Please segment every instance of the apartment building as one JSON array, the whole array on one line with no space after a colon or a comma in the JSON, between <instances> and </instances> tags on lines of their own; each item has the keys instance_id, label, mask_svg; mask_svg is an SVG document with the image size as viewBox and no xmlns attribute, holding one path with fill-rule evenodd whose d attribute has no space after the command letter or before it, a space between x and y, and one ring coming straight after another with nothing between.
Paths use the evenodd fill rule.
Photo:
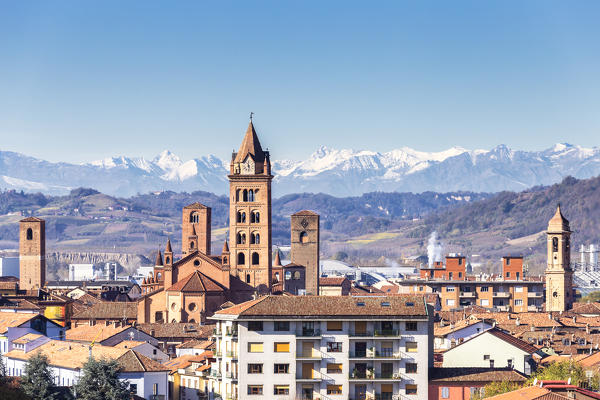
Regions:
<instances>
[{"instance_id":1,"label":"apartment building","mask_svg":"<svg viewBox=\"0 0 600 400\"><path fill-rule=\"evenodd\" d=\"M217 321L214 334L216 339L215 358L211 371L211 391L225 399L300 399L305 400L328 399L380 400L405 399L426 399L428 395L428 368L432 366L433 342L433 308L426 303L423 295L388 296L349 297L307 296L266 296L218 311L211 318Z\"/></svg>"},{"instance_id":2,"label":"apartment building","mask_svg":"<svg viewBox=\"0 0 600 400\"><path fill-rule=\"evenodd\" d=\"M522 312L541 311L544 301L544 282L543 277L525 277L523 269L523 257L507 256L502 258L502 268L500 274L488 276L467 274L465 257L458 255L446 256L446 263L436 262L431 268L427 267L421 269L419 278L396 282L402 287L403 292L419 294L428 293L435 293L439 295L441 308L445 311L467 306L475 305L494 309L498 311Z\"/></svg>"}]
</instances>

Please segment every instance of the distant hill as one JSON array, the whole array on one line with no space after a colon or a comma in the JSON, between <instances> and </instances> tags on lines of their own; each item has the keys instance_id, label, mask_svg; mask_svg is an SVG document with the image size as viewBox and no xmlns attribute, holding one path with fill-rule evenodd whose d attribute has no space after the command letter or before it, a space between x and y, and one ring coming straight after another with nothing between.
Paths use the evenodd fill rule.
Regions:
<instances>
[{"instance_id":1,"label":"distant hill","mask_svg":"<svg viewBox=\"0 0 600 400\"><path fill-rule=\"evenodd\" d=\"M359 150L320 148L305 160L279 160L273 151L274 193L277 197L299 192L322 193L340 197L357 196L371 192L453 192L460 191L481 192L520 191L536 185L547 185L559 182L565 177L589 178L600 174L600 148L588 148L567 144L558 144L543 151L517 151L501 145L489 150L469 150L457 147L438 152L423 152L405 147L384 152ZM213 155L204 156L185 161L166 150L152 159L118 156L82 164L54 163L13 152L0 151L0 189L12 189L56 195L66 195L75 187L90 187L112 196L129 197L141 193L164 191L184 192L203 190L222 195L227 193L227 176L230 160L223 160Z\"/></svg>"}]
</instances>

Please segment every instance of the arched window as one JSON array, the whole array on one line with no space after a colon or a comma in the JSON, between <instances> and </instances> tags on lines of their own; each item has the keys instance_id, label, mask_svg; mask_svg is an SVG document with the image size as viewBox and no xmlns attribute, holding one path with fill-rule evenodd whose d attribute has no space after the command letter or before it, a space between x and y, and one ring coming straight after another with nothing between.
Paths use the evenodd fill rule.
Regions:
<instances>
[{"instance_id":1,"label":"arched window","mask_svg":"<svg viewBox=\"0 0 600 400\"><path fill-rule=\"evenodd\" d=\"M307 232L303 231L299 234L299 239L300 243L307 243L308 241L308 236Z\"/></svg>"},{"instance_id":2,"label":"arched window","mask_svg":"<svg viewBox=\"0 0 600 400\"><path fill-rule=\"evenodd\" d=\"M245 254L243 253L238 253L237 259L237 263L240 265L245 265Z\"/></svg>"},{"instance_id":3,"label":"arched window","mask_svg":"<svg viewBox=\"0 0 600 400\"><path fill-rule=\"evenodd\" d=\"M196 212L194 212L190 214L190 222L193 223L198 223L199 221L199 214Z\"/></svg>"},{"instance_id":4,"label":"arched window","mask_svg":"<svg viewBox=\"0 0 600 400\"><path fill-rule=\"evenodd\" d=\"M554 252L558 252L558 239L557 237L553 237L552 241L553 251Z\"/></svg>"},{"instance_id":5,"label":"arched window","mask_svg":"<svg viewBox=\"0 0 600 400\"><path fill-rule=\"evenodd\" d=\"M195 246L193 241L191 241L190 244L190 249L194 249L194 245Z\"/></svg>"},{"instance_id":6,"label":"arched window","mask_svg":"<svg viewBox=\"0 0 600 400\"><path fill-rule=\"evenodd\" d=\"M291 275L292 275L290 271L286 271L285 274L285 280L289 280L291 279Z\"/></svg>"},{"instance_id":7,"label":"arched window","mask_svg":"<svg viewBox=\"0 0 600 400\"><path fill-rule=\"evenodd\" d=\"M250 189L248 192L248 200L249 202L253 202L254 200L254 190Z\"/></svg>"},{"instance_id":8,"label":"arched window","mask_svg":"<svg viewBox=\"0 0 600 400\"><path fill-rule=\"evenodd\" d=\"M157 274L157 280L161 280L162 278L162 274L163 273L159 272Z\"/></svg>"},{"instance_id":9,"label":"arched window","mask_svg":"<svg viewBox=\"0 0 600 400\"><path fill-rule=\"evenodd\" d=\"M254 221L255 223L259 223L260 221L260 213L257 211L255 211L254 214Z\"/></svg>"},{"instance_id":10,"label":"arched window","mask_svg":"<svg viewBox=\"0 0 600 400\"><path fill-rule=\"evenodd\" d=\"M293 279L295 280L299 280L300 278L300 273L299 271L295 271L293 275Z\"/></svg>"},{"instance_id":11,"label":"arched window","mask_svg":"<svg viewBox=\"0 0 600 400\"><path fill-rule=\"evenodd\" d=\"M236 243L239 244L245 244L246 242L246 238L245 233L239 232L237 235Z\"/></svg>"},{"instance_id":12,"label":"arched window","mask_svg":"<svg viewBox=\"0 0 600 400\"><path fill-rule=\"evenodd\" d=\"M32 240L33 238L33 232L31 228L28 228L26 232L26 236L27 240Z\"/></svg>"},{"instance_id":13,"label":"arched window","mask_svg":"<svg viewBox=\"0 0 600 400\"><path fill-rule=\"evenodd\" d=\"M250 283L251 279L251 278L250 274L246 274L246 283Z\"/></svg>"},{"instance_id":14,"label":"arched window","mask_svg":"<svg viewBox=\"0 0 600 400\"><path fill-rule=\"evenodd\" d=\"M170 263L170 257L166 256L168 257L165 257L165 263L168 264Z\"/></svg>"},{"instance_id":15,"label":"arched window","mask_svg":"<svg viewBox=\"0 0 600 400\"><path fill-rule=\"evenodd\" d=\"M241 211L238 211L237 216L237 222L240 223L245 223L246 221L246 213Z\"/></svg>"},{"instance_id":16,"label":"arched window","mask_svg":"<svg viewBox=\"0 0 600 400\"><path fill-rule=\"evenodd\" d=\"M275 282L279 282L280 277L279 272L276 272L275 275Z\"/></svg>"},{"instance_id":17,"label":"arched window","mask_svg":"<svg viewBox=\"0 0 600 400\"><path fill-rule=\"evenodd\" d=\"M253 252L252 255L252 265L258 265L260 261L259 260L259 254L257 252Z\"/></svg>"},{"instance_id":18,"label":"arched window","mask_svg":"<svg viewBox=\"0 0 600 400\"><path fill-rule=\"evenodd\" d=\"M260 244L260 235L261 234L258 233L254 234L254 244Z\"/></svg>"},{"instance_id":19,"label":"arched window","mask_svg":"<svg viewBox=\"0 0 600 400\"><path fill-rule=\"evenodd\" d=\"M235 198L236 202L239 202L240 200L240 189L237 189L236 191Z\"/></svg>"},{"instance_id":20,"label":"arched window","mask_svg":"<svg viewBox=\"0 0 600 400\"><path fill-rule=\"evenodd\" d=\"M245 188L243 191L242 201L247 202L248 200L248 192Z\"/></svg>"}]
</instances>

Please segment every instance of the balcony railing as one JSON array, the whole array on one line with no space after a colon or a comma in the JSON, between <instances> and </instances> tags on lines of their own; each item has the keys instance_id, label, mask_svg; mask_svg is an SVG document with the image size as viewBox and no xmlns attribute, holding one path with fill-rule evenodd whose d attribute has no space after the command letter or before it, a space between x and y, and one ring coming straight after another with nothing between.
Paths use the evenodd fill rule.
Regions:
<instances>
[{"instance_id":1,"label":"balcony railing","mask_svg":"<svg viewBox=\"0 0 600 400\"><path fill-rule=\"evenodd\" d=\"M222 376L220 372L216 370L211 370L209 375L211 378L215 378L220 379Z\"/></svg>"},{"instance_id":2,"label":"balcony railing","mask_svg":"<svg viewBox=\"0 0 600 400\"><path fill-rule=\"evenodd\" d=\"M391 349L383 349L381 350L369 350L361 352L350 352L349 358L391 358L398 359L402 358L400 353L396 353Z\"/></svg>"},{"instance_id":3,"label":"balcony railing","mask_svg":"<svg viewBox=\"0 0 600 400\"><path fill-rule=\"evenodd\" d=\"M296 358L301 359L313 359L317 360L323 358L323 353L316 349L311 349L311 351L305 351L299 352L296 354Z\"/></svg>"},{"instance_id":4,"label":"balcony railing","mask_svg":"<svg viewBox=\"0 0 600 400\"><path fill-rule=\"evenodd\" d=\"M511 296L510 292L493 292L493 297L508 298Z\"/></svg>"},{"instance_id":5,"label":"balcony railing","mask_svg":"<svg viewBox=\"0 0 600 400\"><path fill-rule=\"evenodd\" d=\"M237 337L238 333L237 329L233 329L227 328L225 334L227 336L233 337Z\"/></svg>"},{"instance_id":6,"label":"balcony railing","mask_svg":"<svg viewBox=\"0 0 600 400\"><path fill-rule=\"evenodd\" d=\"M302 329L296 332L296 336L303 337L320 337L321 335L321 330L319 329Z\"/></svg>"},{"instance_id":7,"label":"balcony railing","mask_svg":"<svg viewBox=\"0 0 600 400\"><path fill-rule=\"evenodd\" d=\"M237 352L233 351L228 351L224 354L226 354L226 357L237 359L238 357Z\"/></svg>"},{"instance_id":8,"label":"balcony railing","mask_svg":"<svg viewBox=\"0 0 600 400\"><path fill-rule=\"evenodd\" d=\"M400 330L394 329L376 329L374 330L370 330L359 332L353 331L349 332L349 336L354 337L395 337L400 336Z\"/></svg>"},{"instance_id":9,"label":"balcony railing","mask_svg":"<svg viewBox=\"0 0 600 400\"><path fill-rule=\"evenodd\" d=\"M543 293L541 292L528 292L528 297L531 298L541 298L543 297Z\"/></svg>"},{"instance_id":10,"label":"balcony railing","mask_svg":"<svg viewBox=\"0 0 600 400\"><path fill-rule=\"evenodd\" d=\"M402 380L402 374L398 373L376 373L369 371L364 372L354 372L349 374L349 379L352 380Z\"/></svg>"},{"instance_id":11,"label":"balcony railing","mask_svg":"<svg viewBox=\"0 0 600 400\"><path fill-rule=\"evenodd\" d=\"M476 293L474 292L460 292L460 297L471 298L472 298L476 297Z\"/></svg>"},{"instance_id":12,"label":"balcony railing","mask_svg":"<svg viewBox=\"0 0 600 400\"><path fill-rule=\"evenodd\" d=\"M238 379L237 373L230 371L229 371L225 373L225 377L229 379L236 380Z\"/></svg>"}]
</instances>

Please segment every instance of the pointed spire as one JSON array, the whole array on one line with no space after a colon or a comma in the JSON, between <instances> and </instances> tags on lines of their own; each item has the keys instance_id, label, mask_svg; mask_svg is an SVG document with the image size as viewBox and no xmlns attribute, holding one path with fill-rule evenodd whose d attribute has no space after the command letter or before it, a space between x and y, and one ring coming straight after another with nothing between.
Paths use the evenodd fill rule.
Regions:
<instances>
[{"instance_id":1,"label":"pointed spire","mask_svg":"<svg viewBox=\"0 0 600 400\"><path fill-rule=\"evenodd\" d=\"M254 160L255 163L263 163L265 156L261 146L257 135L251 119L249 123L246 133L239 150L234 160L235 163L239 163L244 161L249 153Z\"/></svg>"},{"instance_id":2,"label":"pointed spire","mask_svg":"<svg viewBox=\"0 0 600 400\"><path fill-rule=\"evenodd\" d=\"M563 215L561 209L560 202L557 207L556 211L554 215L550 220L548 226L548 230L551 231L561 230L562 231L569 231L569 222Z\"/></svg>"},{"instance_id":3,"label":"pointed spire","mask_svg":"<svg viewBox=\"0 0 600 400\"><path fill-rule=\"evenodd\" d=\"M222 254L227 253L231 252L230 251L229 249L227 240L225 240L222 251Z\"/></svg>"},{"instance_id":4,"label":"pointed spire","mask_svg":"<svg viewBox=\"0 0 600 400\"><path fill-rule=\"evenodd\" d=\"M161 252L159 249L157 255L156 259L155 266L164 266L162 257Z\"/></svg>"},{"instance_id":5,"label":"pointed spire","mask_svg":"<svg viewBox=\"0 0 600 400\"><path fill-rule=\"evenodd\" d=\"M172 253L172 248L171 243L169 238L168 238L165 250L165 253Z\"/></svg>"},{"instance_id":6,"label":"pointed spire","mask_svg":"<svg viewBox=\"0 0 600 400\"><path fill-rule=\"evenodd\" d=\"M281 266L280 253L279 249L277 249L276 252L274 264L276 266Z\"/></svg>"}]
</instances>

